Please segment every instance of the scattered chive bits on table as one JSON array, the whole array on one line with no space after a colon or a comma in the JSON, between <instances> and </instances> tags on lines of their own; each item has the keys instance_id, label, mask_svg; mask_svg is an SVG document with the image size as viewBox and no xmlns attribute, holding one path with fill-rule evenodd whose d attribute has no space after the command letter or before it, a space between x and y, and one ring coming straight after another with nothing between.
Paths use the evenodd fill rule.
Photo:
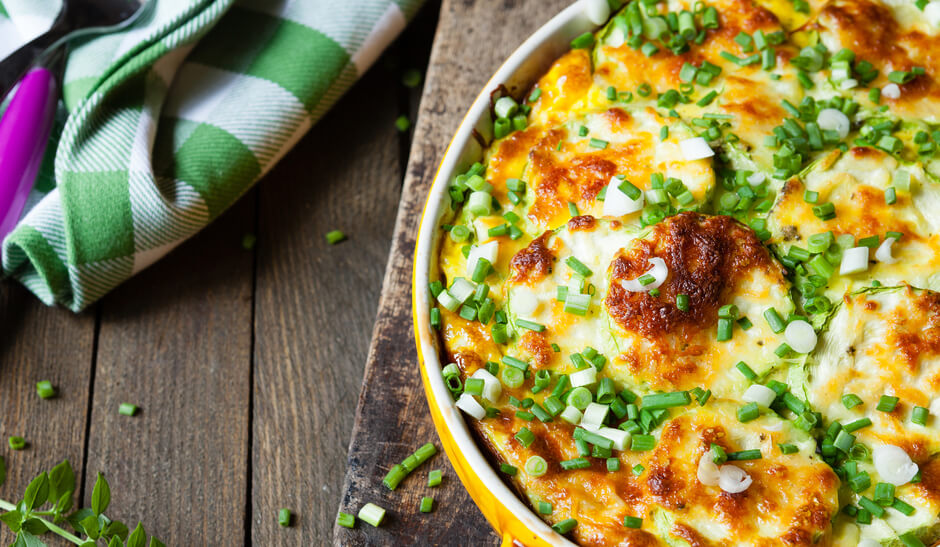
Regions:
<instances>
[{"instance_id":1,"label":"scattered chive bits on table","mask_svg":"<svg viewBox=\"0 0 940 547\"><path fill-rule=\"evenodd\" d=\"M339 230L333 230L328 232L325 236L325 238L328 244L333 245L337 244L348 239L345 233Z\"/></svg>"},{"instance_id":2,"label":"scattered chive bits on table","mask_svg":"<svg viewBox=\"0 0 940 547\"><path fill-rule=\"evenodd\" d=\"M139 409L137 405L130 403L121 403L118 410L119 414L125 416L134 416L138 413Z\"/></svg>"},{"instance_id":3,"label":"scattered chive bits on table","mask_svg":"<svg viewBox=\"0 0 940 547\"><path fill-rule=\"evenodd\" d=\"M45 380L37 382L36 386L37 394L40 398L44 399L48 399L52 398L56 396L56 391L49 380Z\"/></svg>"},{"instance_id":4,"label":"scattered chive bits on table","mask_svg":"<svg viewBox=\"0 0 940 547\"><path fill-rule=\"evenodd\" d=\"M286 508L281 508L278 513L278 522L281 527L288 527L291 525L291 521L292 515L290 510Z\"/></svg>"}]
</instances>

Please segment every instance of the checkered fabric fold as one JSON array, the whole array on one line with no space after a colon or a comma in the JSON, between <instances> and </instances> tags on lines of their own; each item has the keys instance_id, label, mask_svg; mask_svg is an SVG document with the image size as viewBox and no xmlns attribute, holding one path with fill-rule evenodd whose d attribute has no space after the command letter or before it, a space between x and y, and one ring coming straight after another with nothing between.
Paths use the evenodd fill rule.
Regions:
<instances>
[{"instance_id":1,"label":"checkered fabric fold","mask_svg":"<svg viewBox=\"0 0 940 547\"><path fill-rule=\"evenodd\" d=\"M361 75L404 26L424 0L150 0L157 3L150 16L125 31L95 38L72 49L66 67L60 120L24 216L2 245L2 272L19 280L47 304L60 304L77 312L161 257L215 219L266 173ZM0 59L50 26L61 0L0 0Z\"/></svg>"}]
</instances>

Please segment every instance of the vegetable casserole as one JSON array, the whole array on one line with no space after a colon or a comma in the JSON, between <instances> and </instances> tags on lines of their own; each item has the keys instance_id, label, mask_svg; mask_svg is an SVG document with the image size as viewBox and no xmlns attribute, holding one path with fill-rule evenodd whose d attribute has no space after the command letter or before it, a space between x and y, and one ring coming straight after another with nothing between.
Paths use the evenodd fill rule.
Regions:
<instances>
[{"instance_id":1,"label":"vegetable casserole","mask_svg":"<svg viewBox=\"0 0 940 547\"><path fill-rule=\"evenodd\" d=\"M507 480L556 531L583 545L922 545L940 539L940 295L940 214L940 85L940 4L899 0L745 0L600 2L591 3L605 23L597 32L582 34L532 87L515 97L504 89L492 96L493 134L482 159L450 182L450 211L442 220L430 321L443 342L445 384Z\"/></svg>"}]
</instances>

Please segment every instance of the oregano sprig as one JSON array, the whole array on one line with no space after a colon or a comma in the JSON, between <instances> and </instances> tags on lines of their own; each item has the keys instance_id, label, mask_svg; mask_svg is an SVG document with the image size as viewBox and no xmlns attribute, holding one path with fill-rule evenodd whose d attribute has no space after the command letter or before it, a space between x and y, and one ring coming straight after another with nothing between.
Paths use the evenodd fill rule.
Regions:
<instances>
[{"instance_id":1,"label":"oregano sprig","mask_svg":"<svg viewBox=\"0 0 940 547\"><path fill-rule=\"evenodd\" d=\"M147 533L140 522L132 532L122 521L109 519L105 514L111 499L110 485L102 474L98 473L92 494L91 506L71 512L76 485L74 472L67 459L49 471L41 473L30 482L24 492L22 500L15 504L0 498L0 510L6 511L0 515L0 521L7 526L17 535L12 547L42 547L46 545L39 537L51 532L81 547L147 547ZM0 485L4 483L6 472L5 461L0 456ZM149 547L165 547L161 540L150 536ZM68 531L58 524L67 522L75 532Z\"/></svg>"}]
</instances>

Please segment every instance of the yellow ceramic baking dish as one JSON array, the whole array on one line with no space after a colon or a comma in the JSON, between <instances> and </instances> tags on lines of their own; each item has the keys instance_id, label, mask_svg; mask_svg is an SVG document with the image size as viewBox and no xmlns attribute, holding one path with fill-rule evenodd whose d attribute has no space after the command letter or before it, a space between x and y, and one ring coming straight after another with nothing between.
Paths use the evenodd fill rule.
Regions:
<instances>
[{"instance_id":1,"label":"yellow ceramic baking dish","mask_svg":"<svg viewBox=\"0 0 940 547\"><path fill-rule=\"evenodd\" d=\"M428 290L429 280L437 277L437 251L441 232L438 228L441 217L449 205L447 186L454 176L482 158L483 150L473 135L475 131L490 139L493 123L490 113L490 93L503 85L515 96L529 87L563 53L569 49L571 40L584 32L594 30L602 24L603 9L596 0L581 0L562 11L531 36L505 61L476 98L449 145L431 187L424 210L416 245L413 276L413 316L419 365L432 417L443 446L460 479L481 511L503 540L503 545L520 544L531 547L550 545L573 545L570 541L555 532L540 518L501 480L477 445L441 377L440 344L437 332L431 329L429 314L431 296Z\"/></svg>"}]
</instances>

